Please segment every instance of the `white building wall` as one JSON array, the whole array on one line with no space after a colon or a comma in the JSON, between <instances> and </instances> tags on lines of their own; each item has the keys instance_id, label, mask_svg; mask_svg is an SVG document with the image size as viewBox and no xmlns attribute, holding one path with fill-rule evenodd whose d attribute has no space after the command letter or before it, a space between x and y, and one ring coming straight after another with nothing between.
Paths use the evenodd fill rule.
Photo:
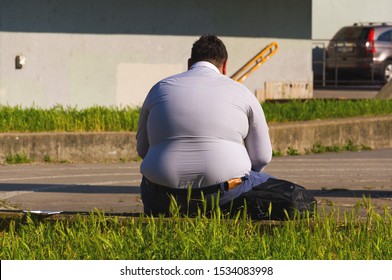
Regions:
<instances>
[{"instance_id":1,"label":"white building wall","mask_svg":"<svg viewBox=\"0 0 392 280\"><path fill-rule=\"evenodd\" d=\"M341 27L355 24L353 23L370 22L388 22L392 24L392 0L312 0L312 39L317 40L329 40Z\"/></svg>"},{"instance_id":2,"label":"white building wall","mask_svg":"<svg viewBox=\"0 0 392 280\"><path fill-rule=\"evenodd\" d=\"M275 41L279 44L279 52L244 82L252 92L264 88L265 82L270 81L311 83L312 78L311 63L311 0L250 0L246 1L224 0L198 0L192 1L170 0L31 0L0 0L0 104L45 107L50 107L57 104L76 106L80 108L94 105L113 106L140 106L148 91L159 79L185 70L192 44L201 34L210 33L219 35L226 44L229 54L228 75L233 73L270 42ZM15 58L18 54L26 57L26 63L22 69L15 69Z\"/></svg>"}]
</instances>

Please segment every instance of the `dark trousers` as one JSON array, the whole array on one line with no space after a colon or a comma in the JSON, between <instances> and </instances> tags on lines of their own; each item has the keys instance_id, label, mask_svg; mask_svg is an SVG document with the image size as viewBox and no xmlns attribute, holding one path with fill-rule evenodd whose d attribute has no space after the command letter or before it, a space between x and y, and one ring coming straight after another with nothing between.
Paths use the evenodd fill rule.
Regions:
<instances>
[{"instance_id":1,"label":"dark trousers","mask_svg":"<svg viewBox=\"0 0 392 280\"><path fill-rule=\"evenodd\" d=\"M172 192L148 181L143 176L141 184L141 196L144 206L144 214L149 215L158 216L160 213L166 216L170 216L177 213L181 214L185 214L189 216L194 216L199 213L207 213L212 211L219 203L219 191L205 194L201 192L192 193L192 190L183 190L180 192Z\"/></svg>"},{"instance_id":2,"label":"dark trousers","mask_svg":"<svg viewBox=\"0 0 392 280\"><path fill-rule=\"evenodd\" d=\"M144 177L142 178L141 187L141 196L144 206L144 214L149 215L157 216L160 214L167 216L178 213L193 216L197 215L199 212L205 214L209 213L219 205L221 211L228 212L236 212L239 204L243 202L242 194L250 190L255 186L268 180L271 176L267 174L251 171L241 185L230 191L226 191L223 187L213 192L200 192L200 190L194 191L189 194L187 190L179 193L175 191L173 192L150 182ZM233 208L233 202L235 207Z\"/></svg>"}]
</instances>

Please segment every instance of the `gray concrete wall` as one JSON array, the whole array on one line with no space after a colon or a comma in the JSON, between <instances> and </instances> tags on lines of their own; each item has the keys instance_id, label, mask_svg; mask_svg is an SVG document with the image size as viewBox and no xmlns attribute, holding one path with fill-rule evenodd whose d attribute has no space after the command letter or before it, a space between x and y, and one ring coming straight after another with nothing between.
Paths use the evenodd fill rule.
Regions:
<instances>
[{"instance_id":1,"label":"gray concrete wall","mask_svg":"<svg viewBox=\"0 0 392 280\"><path fill-rule=\"evenodd\" d=\"M0 163L4 162L7 156L24 155L37 162L47 161L60 162L96 162L127 161L137 159L135 133L129 132L121 133L10 133L0 134ZM321 121L312 121L276 124L270 124L270 135L274 151L281 151L284 155L289 147L303 154L306 150L310 150L316 143L325 146L334 146L343 147L350 139L354 145L364 145L374 149L392 147L392 115L380 117L366 117Z\"/></svg>"},{"instance_id":2,"label":"gray concrete wall","mask_svg":"<svg viewBox=\"0 0 392 280\"><path fill-rule=\"evenodd\" d=\"M229 51L228 75L232 74L272 40L279 44L279 52L244 83L253 91L263 88L266 81L292 82L308 82L312 80L311 63L311 0L250 0L246 1L224 0L198 0L192 1L170 0L31 0L0 0L0 104L47 107L57 104L77 106L81 108L96 105L113 106L140 105L150 87L159 79L185 70L192 43L202 34L213 33L222 37ZM22 69L15 69L15 58L18 54L26 57L26 63Z\"/></svg>"},{"instance_id":3,"label":"gray concrete wall","mask_svg":"<svg viewBox=\"0 0 392 280\"><path fill-rule=\"evenodd\" d=\"M319 144L324 147L331 146L344 147L350 140L355 145L363 145L372 149L392 147L392 115L380 117L364 117L352 118L336 119L320 121L319 120L302 122L274 124L270 126L270 134L272 146L275 151L281 150L284 154L289 147L296 150L300 153L304 153L308 150L311 150L315 144Z\"/></svg>"}]
</instances>

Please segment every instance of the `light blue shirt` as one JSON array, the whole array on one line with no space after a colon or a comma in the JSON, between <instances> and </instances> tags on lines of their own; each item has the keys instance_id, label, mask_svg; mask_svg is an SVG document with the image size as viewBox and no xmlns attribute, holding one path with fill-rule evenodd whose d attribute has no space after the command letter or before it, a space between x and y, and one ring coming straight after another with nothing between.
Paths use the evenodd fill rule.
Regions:
<instances>
[{"instance_id":1,"label":"light blue shirt","mask_svg":"<svg viewBox=\"0 0 392 280\"><path fill-rule=\"evenodd\" d=\"M261 106L256 97L243 85L221 74L217 68L211 63L202 61L196 63L187 71L167 78L155 84L147 95L141 110L137 135L137 152L143 160L140 171L146 178L155 183L171 187L183 188L208 186L223 182L229 179L243 176L251 171L261 171L271 160L272 152L267 123Z\"/></svg>"}]
</instances>

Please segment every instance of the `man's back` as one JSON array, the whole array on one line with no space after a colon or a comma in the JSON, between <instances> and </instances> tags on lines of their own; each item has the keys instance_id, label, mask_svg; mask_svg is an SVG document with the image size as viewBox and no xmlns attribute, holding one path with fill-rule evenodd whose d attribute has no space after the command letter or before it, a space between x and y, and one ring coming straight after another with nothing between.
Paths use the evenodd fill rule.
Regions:
<instances>
[{"instance_id":1,"label":"man's back","mask_svg":"<svg viewBox=\"0 0 392 280\"><path fill-rule=\"evenodd\" d=\"M139 125L146 128L138 131L138 152L144 158L141 168L142 174L155 183L171 187L185 188L189 186L200 187L217 184L232 178L244 176L252 169L259 171L270 161L272 152L268 134L268 130L261 107L256 98L242 85L219 73L218 69L209 62L197 62L188 71L168 78L160 82L152 88L143 106Z\"/></svg>"}]
</instances>

